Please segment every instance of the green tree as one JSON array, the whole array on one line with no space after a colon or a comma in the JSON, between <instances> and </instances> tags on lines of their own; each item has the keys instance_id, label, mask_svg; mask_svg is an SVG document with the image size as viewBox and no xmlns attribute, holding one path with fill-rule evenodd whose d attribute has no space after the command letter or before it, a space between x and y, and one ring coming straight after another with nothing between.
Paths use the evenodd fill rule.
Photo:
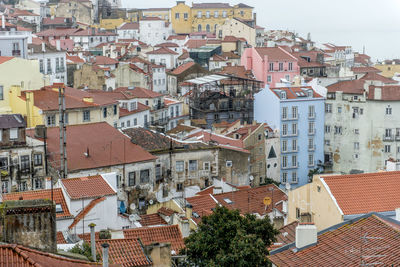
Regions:
<instances>
[{"instance_id":1,"label":"green tree","mask_svg":"<svg viewBox=\"0 0 400 267\"><path fill-rule=\"evenodd\" d=\"M91 251L91 247L89 243L85 242L83 242L82 245L76 244L70 251L70 252L78 254L85 256L90 260L94 261L92 255ZM97 254L96 261L98 261L101 259L100 255Z\"/></svg>"},{"instance_id":2,"label":"green tree","mask_svg":"<svg viewBox=\"0 0 400 267\"><path fill-rule=\"evenodd\" d=\"M257 219L255 215L248 214L244 216L240 215L239 210L230 210L225 207L217 207L211 215L203 217L196 231L192 232L189 237L185 239L186 248L184 251L190 264L197 266L259 266L269 266L267 258L268 252L267 248L275 241L275 237L278 233L267 217L263 219Z\"/></svg>"}]
</instances>

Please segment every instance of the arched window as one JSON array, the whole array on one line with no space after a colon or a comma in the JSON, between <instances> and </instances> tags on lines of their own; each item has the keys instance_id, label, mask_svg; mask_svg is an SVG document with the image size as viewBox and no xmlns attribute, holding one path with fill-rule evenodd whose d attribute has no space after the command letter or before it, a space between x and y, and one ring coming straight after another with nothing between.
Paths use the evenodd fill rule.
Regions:
<instances>
[{"instance_id":1,"label":"arched window","mask_svg":"<svg viewBox=\"0 0 400 267\"><path fill-rule=\"evenodd\" d=\"M208 23L206 26L206 31L209 32L210 32L210 25Z\"/></svg>"},{"instance_id":2,"label":"arched window","mask_svg":"<svg viewBox=\"0 0 400 267\"><path fill-rule=\"evenodd\" d=\"M215 24L214 27L214 31L216 34L217 30L217 26L219 25Z\"/></svg>"},{"instance_id":3,"label":"arched window","mask_svg":"<svg viewBox=\"0 0 400 267\"><path fill-rule=\"evenodd\" d=\"M198 32L201 32L202 30L202 25L200 23L198 26Z\"/></svg>"}]
</instances>

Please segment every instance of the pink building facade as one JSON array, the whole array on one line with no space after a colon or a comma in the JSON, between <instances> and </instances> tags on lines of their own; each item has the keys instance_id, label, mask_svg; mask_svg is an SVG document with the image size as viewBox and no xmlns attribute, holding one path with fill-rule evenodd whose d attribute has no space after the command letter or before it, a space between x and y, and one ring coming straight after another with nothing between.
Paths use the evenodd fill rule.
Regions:
<instances>
[{"instance_id":1,"label":"pink building facade","mask_svg":"<svg viewBox=\"0 0 400 267\"><path fill-rule=\"evenodd\" d=\"M291 55L290 53L279 47L259 47L257 48L247 48L242 55L241 60L241 64L248 70L252 70L257 79L264 82L265 86L267 84L271 87L277 87L277 83L281 83L281 78L291 82L292 82L295 76L299 76L300 72L297 58Z\"/></svg>"}]
</instances>

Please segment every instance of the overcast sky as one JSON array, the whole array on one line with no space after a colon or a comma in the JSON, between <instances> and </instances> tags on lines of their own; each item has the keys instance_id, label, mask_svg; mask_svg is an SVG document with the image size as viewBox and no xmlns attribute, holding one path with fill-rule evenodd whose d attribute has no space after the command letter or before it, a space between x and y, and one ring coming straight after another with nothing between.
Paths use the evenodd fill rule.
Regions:
<instances>
[{"instance_id":1,"label":"overcast sky","mask_svg":"<svg viewBox=\"0 0 400 267\"><path fill-rule=\"evenodd\" d=\"M400 0L305 0L301 1L297 0L279 0L209 1L197 0L196 2L227 2L231 4L235 4L241 2L253 6L257 15L257 24L268 29L287 29L296 31L305 36L310 31L313 40L319 42L331 42L341 45L352 45L355 50L362 51L362 47L365 45L367 54L369 54L375 59L400 57ZM169 0L122 0L125 6L133 8L164 7L171 7L175 5L177 1ZM191 5L192 1L186 1L187 5Z\"/></svg>"}]
</instances>

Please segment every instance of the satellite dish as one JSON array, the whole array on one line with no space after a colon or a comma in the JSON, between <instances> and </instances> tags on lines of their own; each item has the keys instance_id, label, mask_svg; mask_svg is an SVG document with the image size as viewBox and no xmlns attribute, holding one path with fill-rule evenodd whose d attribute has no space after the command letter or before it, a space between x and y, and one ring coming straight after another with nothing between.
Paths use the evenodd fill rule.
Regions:
<instances>
[{"instance_id":1,"label":"satellite dish","mask_svg":"<svg viewBox=\"0 0 400 267\"><path fill-rule=\"evenodd\" d=\"M285 186L286 190L288 190L288 192L291 188L291 187L290 183L286 183Z\"/></svg>"},{"instance_id":2,"label":"satellite dish","mask_svg":"<svg viewBox=\"0 0 400 267\"><path fill-rule=\"evenodd\" d=\"M254 179L254 178L251 174L249 177L250 182L251 181L255 180Z\"/></svg>"},{"instance_id":3,"label":"satellite dish","mask_svg":"<svg viewBox=\"0 0 400 267\"><path fill-rule=\"evenodd\" d=\"M151 198L149 201L150 206L151 204L152 206L154 202Z\"/></svg>"},{"instance_id":4,"label":"satellite dish","mask_svg":"<svg viewBox=\"0 0 400 267\"><path fill-rule=\"evenodd\" d=\"M130 216L129 214L129 221L134 222L136 221L135 217L132 213Z\"/></svg>"},{"instance_id":5,"label":"satellite dish","mask_svg":"<svg viewBox=\"0 0 400 267\"><path fill-rule=\"evenodd\" d=\"M135 210L136 208L136 207L135 203L131 203L130 206L130 210Z\"/></svg>"}]
</instances>

